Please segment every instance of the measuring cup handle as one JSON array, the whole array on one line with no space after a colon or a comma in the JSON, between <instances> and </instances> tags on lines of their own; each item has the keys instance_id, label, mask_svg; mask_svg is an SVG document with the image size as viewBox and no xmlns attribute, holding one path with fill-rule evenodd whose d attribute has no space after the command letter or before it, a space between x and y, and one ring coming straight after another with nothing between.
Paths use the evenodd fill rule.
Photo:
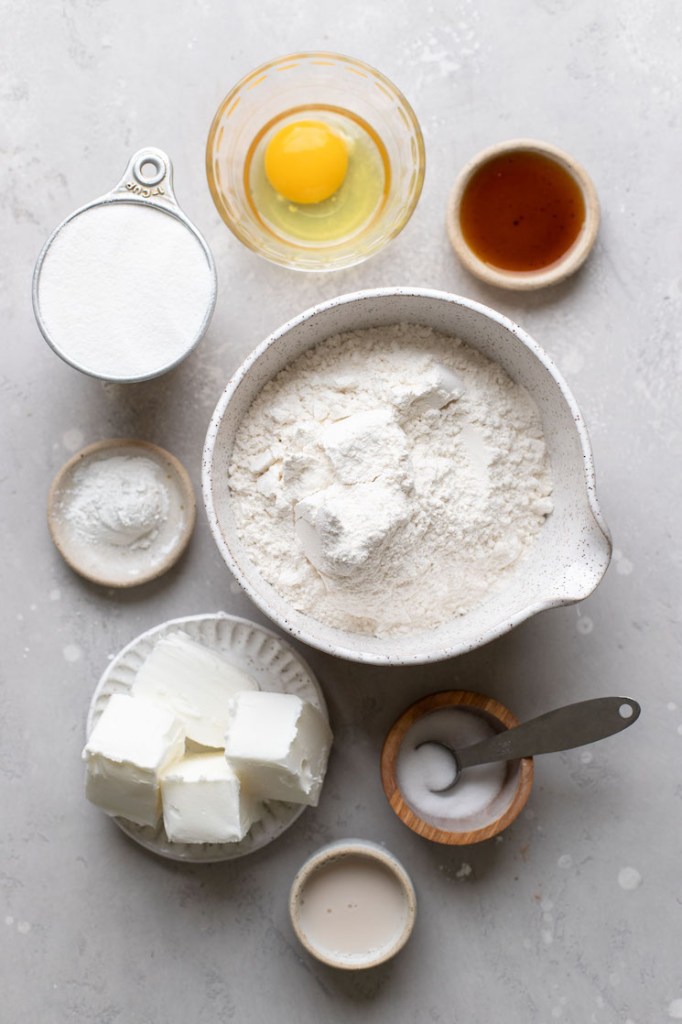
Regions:
<instances>
[{"instance_id":1,"label":"measuring cup handle","mask_svg":"<svg viewBox=\"0 0 682 1024\"><path fill-rule=\"evenodd\" d=\"M580 702L557 709L471 746L458 749L457 756L460 767L464 768L479 764L565 750L597 741L623 730L635 722L641 711L640 705L632 699L623 697L603 697Z\"/></svg>"},{"instance_id":2,"label":"measuring cup handle","mask_svg":"<svg viewBox=\"0 0 682 1024\"><path fill-rule=\"evenodd\" d=\"M146 147L134 153L129 161L123 177L109 195L119 197L126 193L131 199L159 205L177 207L177 203L173 189L173 169L171 160L165 152L155 147Z\"/></svg>"}]
</instances>

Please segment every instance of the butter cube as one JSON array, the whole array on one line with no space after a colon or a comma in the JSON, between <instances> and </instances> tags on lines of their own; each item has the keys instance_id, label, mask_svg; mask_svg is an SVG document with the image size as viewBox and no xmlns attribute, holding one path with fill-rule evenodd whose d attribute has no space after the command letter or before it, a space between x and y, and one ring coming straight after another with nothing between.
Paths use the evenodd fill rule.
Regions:
<instances>
[{"instance_id":1,"label":"butter cube","mask_svg":"<svg viewBox=\"0 0 682 1024\"><path fill-rule=\"evenodd\" d=\"M253 679L211 650L194 641L183 631L179 630L158 641L138 671L131 690L132 694L158 703L173 711L183 724L188 738L205 747L222 748L228 717L228 704L230 696L241 690L256 690L259 686Z\"/></svg>"},{"instance_id":2,"label":"butter cube","mask_svg":"<svg viewBox=\"0 0 682 1024\"><path fill-rule=\"evenodd\" d=\"M161 812L159 776L172 762L184 755L185 734L182 724L171 711L144 700L114 693L110 698L88 740L82 755L86 763L86 795L89 800L110 815L123 817L140 825L157 825Z\"/></svg>"},{"instance_id":3,"label":"butter cube","mask_svg":"<svg viewBox=\"0 0 682 1024\"><path fill-rule=\"evenodd\" d=\"M332 737L331 730L323 715L310 703L293 694L265 692L240 692L229 701L229 718L225 741L225 756L255 795L264 799L273 799L316 806L324 778Z\"/></svg>"},{"instance_id":4,"label":"butter cube","mask_svg":"<svg viewBox=\"0 0 682 1024\"><path fill-rule=\"evenodd\" d=\"M164 827L170 841L190 843L218 843L237 842L245 837L254 821L260 816L261 805L246 792L239 779L221 752L192 754L173 764L163 775L161 785Z\"/></svg>"}]
</instances>

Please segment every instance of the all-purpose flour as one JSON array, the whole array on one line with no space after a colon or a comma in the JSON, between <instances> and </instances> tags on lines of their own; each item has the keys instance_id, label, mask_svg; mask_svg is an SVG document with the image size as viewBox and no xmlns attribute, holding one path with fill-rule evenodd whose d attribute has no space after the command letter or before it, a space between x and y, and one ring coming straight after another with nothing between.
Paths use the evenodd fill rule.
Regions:
<instances>
[{"instance_id":1,"label":"all-purpose flour","mask_svg":"<svg viewBox=\"0 0 682 1024\"><path fill-rule=\"evenodd\" d=\"M530 546L550 511L552 483L539 415L529 395L496 364L462 342L424 327L404 324L338 335L304 353L263 388L244 418L235 441L229 479L237 532L260 572L292 606L330 625L383 637L429 629L470 610L501 584Z\"/></svg>"}]
</instances>

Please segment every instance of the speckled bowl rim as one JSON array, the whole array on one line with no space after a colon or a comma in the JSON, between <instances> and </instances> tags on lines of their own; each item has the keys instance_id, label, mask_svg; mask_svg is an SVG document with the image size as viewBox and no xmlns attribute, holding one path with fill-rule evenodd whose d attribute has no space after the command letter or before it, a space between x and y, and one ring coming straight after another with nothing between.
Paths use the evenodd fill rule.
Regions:
<instances>
[{"instance_id":1,"label":"speckled bowl rim","mask_svg":"<svg viewBox=\"0 0 682 1024\"><path fill-rule=\"evenodd\" d=\"M311 955L326 965L345 970L363 970L373 968L390 960L405 946L413 931L417 910L416 894L410 876L398 858L382 846L370 840L355 838L347 838L334 841L320 848L307 859L296 874L290 890L289 903L290 919L299 942ZM362 961L350 961L328 956L312 943L301 927L298 914L300 897L307 882L315 872L329 863L346 856L360 856L379 862L398 880L405 898L406 920L404 928L391 945L386 947L377 955Z\"/></svg>"},{"instance_id":2,"label":"speckled bowl rim","mask_svg":"<svg viewBox=\"0 0 682 1024\"><path fill-rule=\"evenodd\" d=\"M166 573L181 557L188 545L196 523L196 499L193 486L187 470L177 457L159 445L144 440L129 438L112 438L92 443L79 450L62 466L53 479L48 493L47 506L47 522L52 541L67 565L80 576L99 585L121 589L128 589L154 580ZM57 525L56 504L61 488L76 467L95 454L120 447L136 449L152 458L155 463L163 462L172 470L178 487L186 502L187 516L184 528L178 535L176 542L165 558L145 573L141 573L133 579L110 576L89 570L80 563L76 552L64 544Z\"/></svg>"},{"instance_id":3,"label":"speckled bowl rim","mask_svg":"<svg viewBox=\"0 0 682 1024\"><path fill-rule=\"evenodd\" d=\"M315 305L287 322L272 333L251 352L230 379L215 409L208 428L202 459L202 490L209 525L218 548L228 568L254 603L277 624L297 639L329 654L360 663L383 665L425 664L444 660L475 649L505 634L527 619L542 611L575 603L593 592L605 572L578 597L550 597L530 603L513 614L502 618L496 625L475 635L469 641L436 646L430 651L419 650L399 657L362 650L349 643L329 642L316 633L316 620L302 615L310 624L302 627L275 613L268 600L245 576L222 531L213 499L212 476L213 453L223 417L232 397L263 353L293 329L322 312L361 300L397 296L413 296L437 299L476 311L504 328L529 350L551 376L570 412L580 445L587 501L592 516L607 545L610 559L611 536L596 499L596 478L589 437L579 408L563 377L549 356L524 330L504 315L476 301L438 290L408 287L385 287L348 293ZM356 643L362 639L362 634L348 634Z\"/></svg>"},{"instance_id":4,"label":"speckled bowl rim","mask_svg":"<svg viewBox=\"0 0 682 1024\"><path fill-rule=\"evenodd\" d=\"M532 790L534 775L534 763L532 757L519 758L519 775L515 794L509 806L496 820L481 828L458 831L441 829L420 817L404 799L396 780L396 767L399 745L409 728L422 717L436 710L447 708L464 708L491 715L507 730L519 725L519 720L509 709L494 698L471 691L459 690L449 690L430 694L418 700L406 708L390 729L382 748L381 761L381 778L386 797L392 809L401 821L414 832L427 840L447 845L472 845L494 837L506 829L518 816L525 806ZM398 740L393 757L390 753L391 741Z\"/></svg>"},{"instance_id":5,"label":"speckled bowl rim","mask_svg":"<svg viewBox=\"0 0 682 1024\"><path fill-rule=\"evenodd\" d=\"M587 258L595 243L600 223L600 210L598 197L594 184L582 165L562 149L536 139L518 138L498 143L483 150L467 163L458 176L449 196L446 217L446 225L451 244L457 256L468 271L485 283L510 290L520 291L533 290L559 283L577 271ZM482 260L471 250L462 233L459 212L463 194L474 173L487 162L503 153L529 151L550 158L570 174L581 190L585 204L585 220L576 240L560 258L546 267L531 271L512 271L497 267Z\"/></svg>"}]
</instances>

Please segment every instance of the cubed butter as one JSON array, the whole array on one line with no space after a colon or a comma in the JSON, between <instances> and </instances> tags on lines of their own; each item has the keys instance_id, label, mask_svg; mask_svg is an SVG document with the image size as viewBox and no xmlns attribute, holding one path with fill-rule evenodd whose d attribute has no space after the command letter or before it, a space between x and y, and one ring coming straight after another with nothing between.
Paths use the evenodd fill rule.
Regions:
<instances>
[{"instance_id":1,"label":"cubed butter","mask_svg":"<svg viewBox=\"0 0 682 1024\"><path fill-rule=\"evenodd\" d=\"M148 701L121 694L113 694L108 701L84 748L83 757L86 763L86 795L89 800L110 815L123 817L140 825L157 825L161 812L159 778L164 769L184 755L185 732L182 724L173 712Z\"/></svg>"},{"instance_id":2,"label":"cubed butter","mask_svg":"<svg viewBox=\"0 0 682 1024\"><path fill-rule=\"evenodd\" d=\"M273 799L316 806L325 774L332 737L330 728L322 713L310 703L293 694L265 692L240 692L230 699L229 718L225 739L225 755L238 773L248 784L250 791L262 799Z\"/></svg>"},{"instance_id":3,"label":"cubed butter","mask_svg":"<svg viewBox=\"0 0 682 1024\"><path fill-rule=\"evenodd\" d=\"M161 785L164 827L170 841L189 843L222 843L237 842L245 837L254 821L260 816L261 804L249 794L242 785L239 778L221 752L190 754L171 766L163 775Z\"/></svg>"},{"instance_id":4,"label":"cubed butter","mask_svg":"<svg viewBox=\"0 0 682 1024\"><path fill-rule=\"evenodd\" d=\"M222 748L228 717L228 703L231 696L240 690L256 690L259 686L252 678L209 649L194 641L184 631L178 631L159 640L138 671L131 690L133 695L155 701L173 711L183 724L188 738L205 747Z\"/></svg>"}]
</instances>

